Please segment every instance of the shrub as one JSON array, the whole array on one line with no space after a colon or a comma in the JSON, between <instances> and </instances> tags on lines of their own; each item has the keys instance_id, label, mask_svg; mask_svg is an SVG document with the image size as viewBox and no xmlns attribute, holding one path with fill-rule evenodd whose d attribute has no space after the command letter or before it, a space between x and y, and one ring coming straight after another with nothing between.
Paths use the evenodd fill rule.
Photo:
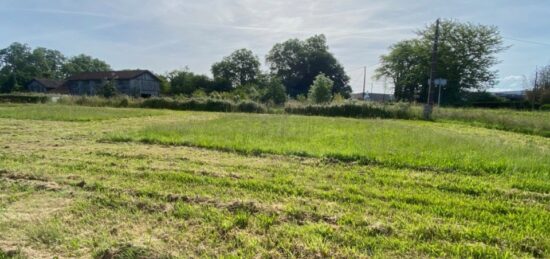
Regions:
<instances>
[{"instance_id":1,"label":"shrub","mask_svg":"<svg viewBox=\"0 0 550 259\"><path fill-rule=\"evenodd\" d=\"M308 95L309 100L316 104L327 103L331 101L332 97L332 93L333 81L322 73L318 75L310 88Z\"/></svg>"},{"instance_id":2,"label":"shrub","mask_svg":"<svg viewBox=\"0 0 550 259\"><path fill-rule=\"evenodd\" d=\"M292 114L323 116L353 117L358 118L387 118L412 119L418 117L409 106L401 104L392 106L384 106L367 103L358 104L352 103L346 103L344 104L322 105L307 105L289 106L285 107L285 112Z\"/></svg>"},{"instance_id":3,"label":"shrub","mask_svg":"<svg viewBox=\"0 0 550 259\"><path fill-rule=\"evenodd\" d=\"M19 103L45 103L51 101L50 97L45 95L25 94L3 94L1 95L0 96L0 102Z\"/></svg>"},{"instance_id":4,"label":"shrub","mask_svg":"<svg viewBox=\"0 0 550 259\"><path fill-rule=\"evenodd\" d=\"M267 83L263 94L261 98L261 101L265 103L270 103L278 105L282 105L283 104L287 101L287 97L285 88L281 81L277 79L270 79Z\"/></svg>"},{"instance_id":5,"label":"shrub","mask_svg":"<svg viewBox=\"0 0 550 259\"><path fill-rule=\"evenodd\" d=\"M541 106L540 109L541 110L546 111L550 111L550 104L545 104Z\"/></svg>"},{"instance_id":6,"label":"shrub","mask_svg":"<svg viewBox=\"0 0 550 259\"><path fill-rule=\"evenodd\" d=\"M243 101L238 104L238 110L239 112L256 113L262 113L266 112L266 108L262 105L252 101Z\"/></svg>"},{"instance_id":7,"label":"shrub","mask_svg":"<svg viewBox=\"0 0 550 259\"><path fill-rule=\"evenodd\" d=\"M142 102L140 107L145 108L163 109L184 110L209 111L222 112L230 112L235 111L255 113L260 112L265 112L266 110L265 106L252 101L244 101L237 104L227 100L207 98L207 99L202 98L198 99L194 98L180 98L176 100L171 98L151 98Z\"/></svg>"}]
</instances>

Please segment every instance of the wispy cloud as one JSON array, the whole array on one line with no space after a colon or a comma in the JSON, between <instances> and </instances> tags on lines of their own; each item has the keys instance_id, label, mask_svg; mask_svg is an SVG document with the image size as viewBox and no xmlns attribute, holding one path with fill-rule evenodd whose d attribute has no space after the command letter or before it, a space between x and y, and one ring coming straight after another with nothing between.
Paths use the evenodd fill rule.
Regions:
<instances>
[{"instance_id":1,"label":"wispy cloud","mask_svg":"<svg viewBox=\"0 0 550 259\"><path fill-rule=\"evenodd\" d=\"M119 18L121 18L107 13L101 13L82 11L65 10L61 9L38 8L0 8L0 10L14 12L20 12L39 13L59 15L81 16L100 17Z\"/></svg>"}]
</instances>

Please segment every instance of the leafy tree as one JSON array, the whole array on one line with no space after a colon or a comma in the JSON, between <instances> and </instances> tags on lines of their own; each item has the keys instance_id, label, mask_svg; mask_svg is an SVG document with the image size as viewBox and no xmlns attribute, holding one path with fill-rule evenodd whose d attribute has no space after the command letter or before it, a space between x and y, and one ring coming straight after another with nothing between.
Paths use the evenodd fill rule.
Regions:
<instances>
[{"instance_id":1,"label":"leafy tree","mask_svg":"<svg viewBox=\"0 0 550 259\"><path fill-rule=\"evenodd\" d=\"M105 80L101 85L101 86L99 89L99 94L104 97L109 98L116 96L118 93L118 91L116 87L116 83L112 80Z\"/></svg>"},{"instance_id":2,"label":"leafy tree","mask_svg":"<svg viewBox=\"0 0 550 259\"><path fill-rule=\"evenodd\" d=\"M214 91L223 91L228 87L227 82L220 80L215 81L205 75L198 75L190 72L187 68L184 70L176 70L171 72L166 75L166 77L170 85L169 88L169 93L176 95L181 94L188 95L192 95L196 91L200 89L201 90L208 93Z\"/></svg>"},{"instance_id":3,"label":"leafy tree","mask_svg":"<svg viewBox=\"0 0 550 259\"><path fill-rule=\"evenodd\" d=\"M271 77L267 81L263 90L263 94L261 98L261 101L265 103L272 103L276 105L280 105L284 104L287 100L287 96L284 85L282 83L280 79Z\"/></svg>"},{"instance_id":4,"label":"leafy tree","mask_svg":"<svg viewBox=\"0 0 550 259\"><path fill-rule=\"evenodd\" d=\"M441 23L439 48L437 58L438 58L437 77L446 78L449 82L442 90L442 103L459 103L461 94L466 90L486 90L496 84L497 72L491 68L498 63L496 54L506 49L503 45L502 38L497 28L492 26L477 25L449 20L445 20ZM430 72L431 48L434 39L435 23L417 32L418 38L399 42L392 46L389 54L381 56L381 65L377 70L376 78L386 77L392 79L395 87L394 92L397 101L425 101L427 96L428 81Z\"/></svg>"},{"instance_id":5,"label":"leafy tree","mask_svg":"<svg viewBox=\"0 0 550 259\"><path fill-rule=\"evenodd\" d=\"M169 82L167 77L163 75L157 75L160 81L160 92L163 94L170 94L171 90L170 82Z\"/></svg>"},{"instance_id":6,"label":"leafy tree","mask_svg":"<svg viewBox=\"0 0 550 259\"><path fill-rule=\"evenodd\" d=\"M31 48L25 44L17 43L13 43L6 48L0 50L0 83L2 92L12 92L20 84L24 84L33 78L35 71L33 68L31 60Z\"/></svg>"},{"instance_id":7,"label":"leafy tree","mask_svg":"<svg viewBox=\"0 0 550 259\"><path fill-rule=\"evenodd\" d=\"M105 62L101 60L82 54L80 54L69 59L62 67L62 71L66 78L73 75L84 72L92 72L109 71L113 69Z\"/></svg>"},{"instance_id":8,"label":"leafy tree","mask_svg":"<svg viewBox=\"0 0 550 259\"><path fill-rule=\"evenodd\" d=\"M350 79L346 74L343 67L329 50L326 40L325 35L317 35L303 41L296 39L287 40L286 42L275 44L268 54L266 60L272 73L282 79L287 91L290 96L295 97L301 94L307 94L311 85L319 73L323 73L334 82L331 93L339 93L344 97L349 98L352 90L348 83Z\"/></svg>"},{"instance_id":9,"label":"leafy tree","mask_svg":"<svg viewBox=\"0 0 550 259\"><path fill-rule=\"evenodd\" d=\"M231 82L234 87L250 83L254 83L260 73L260 62L258 58L252 51L245 49L238 49L228 56L223 58L223 60L212 65L211 71L215 79L223 79Z\"/></svg>"},{"instance_id":10,"label":"leafy tree","mask_svg":"<svg viewBox=\"0 0 550 259\"><path fill-rule=\"evenodd\" d=\"M533 78L531 90L527 91L527 96L529 100L539 104L550 104L550 64L536 71L536 76Z\"/></svg>"},{"instance_id":11,"label":"leafy tree","mask_svg":"<svg viewBox=\"0 0 550 259\"><path fill-rule=\"evenodd\" d=\"M30 61L33 65L33 69L32 74L38 77L44 78L61 79L63 78L62 67L66 61L66 57L59 51L40 47L33 50L30 57Z\"/></svg>"},{"instance_id":12,"label":"leafy tree","mask_svg":"<svg viewBox=\"0 0 550 259\"><path fill-rule=\"evenodd\" d=\"M333 87L334 82L329 78L322 73L315 78L315 80L309 91L308 97L310 101L317 104L326 103L330 102L332 98L331 90Z\"/></svg>"}]
</instances>

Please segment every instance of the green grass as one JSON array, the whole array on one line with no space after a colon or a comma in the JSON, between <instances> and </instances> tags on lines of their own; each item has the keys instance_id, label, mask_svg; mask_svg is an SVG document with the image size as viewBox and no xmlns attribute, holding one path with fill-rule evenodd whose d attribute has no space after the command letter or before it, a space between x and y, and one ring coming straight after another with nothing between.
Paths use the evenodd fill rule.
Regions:
<instances>
[{"instance_id":1,"label":"green grass","mask_svg":"<svg viewBox=\"0 0 550 259\"><path fill-rule=\"evenodd\" d=\"M436 108L434 114L434 119L441 121L449 121L465 123L471 125L502 130L550 137L550 112L538 112L520 111L505 109L483 109L461 108Z\"/></svg>"},{"instance_id":2,"label":"green grass","mask_svg":"<svg viewBox=\"0 0 550 259\"><path fill-rule=\"evenodd\" d=\"M488 173L532 173L550 178L550 163L549 140L541 138L526 138L516 134L501 134L500 132L461 126L418 121L372 120L292 116L224 114L210 120L173 122L158 124L133 132L126 131L114 134L108 139L116 141L139 141L145 143L152 143L195 146L248 153L265 153L332 158L345 161L356 161L400 168L425 169L451 171L464 171L475 174Z\"/></svg>"},{"instance_id":3,"label":"green grass","mask_svg":"<svg viewBox=\"0 0 550 259\"><path fill-rule=\"evenodd\" d=\"M47 104L43 105L0 105L0 118L24 119L35 120L68 121L75 121L79 122L104 120L147 116L159 115L163 114L163 111L143 109L102 108L92 107L76 106L56 105Z\"/></svg>"},{"instance_id":4,"label":"green grass","mask_svg":"<svg viewBox=\"0 0 550 259\"><path fill-rule=\"evenodd\" d=\"M0 119L0 258L13 254L34 258L73 257L140 257L151 258L182 257L371 257L375 258L402 257L530 258L550 256L550 200L547 174L543 170L549 144L545 138L452 124L404 121L207 113L166 111L166 116L136 117L76 123L69 121ZM497 155L503 157L505 168L502 172L476 173L463 165L452 171L443 158L456 158L475 167ZM176 145L158 145L147 142L100 142L114 135L139 137L148 132L156 138L164 131ZM381 160L371 164L344 161L346 157L355 157L356 152L366 152ZM422 164L414 164L413 153L415 147L425 153ZM419 142L428 138L420 136L419 132L434 136L436 140L424 145ZM341 154L340 160L324 158L328 154ZM424 165L439 168L435 170L417 170ZM228 133L223 137L213 136L214 131ZM517 168L509 168L509 161L517 161ZM530 160L542 164L529 167ZM97 108L103 113L113 110ZM287 130L297 138L292 140ZM434 141L445 140L446 145ZM361 148L368 143L372 148Z\"/></svg>"}]
</instances>

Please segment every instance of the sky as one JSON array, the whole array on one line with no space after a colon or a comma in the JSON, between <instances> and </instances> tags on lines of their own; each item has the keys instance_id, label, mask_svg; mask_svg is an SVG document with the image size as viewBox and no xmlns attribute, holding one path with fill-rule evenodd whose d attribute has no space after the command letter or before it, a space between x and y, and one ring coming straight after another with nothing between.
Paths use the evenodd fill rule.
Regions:
<instances>
[{"instance_id":1,"label":"sky","mask_svg":"<svg viewBox=\"0 0 550 259\"><path fill-rule=\"evenodd\" d=\"M367 91L373 86L374 92L391 92L391 84L373 81L372 76L381 55L387 53L390 46L398 41L415 37L415 31L440 18L497 26L509 49L497 56L501 62L493 68L499 71L499 83L492 91L517 90L523 88L525 79L533 76L536 66L550 65L550 0L544 0L459 0L378 0L204 0L198 1L166 0L0 0L0 48L6 47L13 42L25 43L32 47L44 47L59 50L68 56L84 53L106 61L115 69L147 69L159 73L187 67L194 72L210 75L210 66L237 49L250 48L262 61L266 70L265 56L274 44L293 38L304 39L317 34L325 34L331 51L344 66L355 92L361 92L363 85L363 67L367 65Z\"/></svg>"}]
</instances>

